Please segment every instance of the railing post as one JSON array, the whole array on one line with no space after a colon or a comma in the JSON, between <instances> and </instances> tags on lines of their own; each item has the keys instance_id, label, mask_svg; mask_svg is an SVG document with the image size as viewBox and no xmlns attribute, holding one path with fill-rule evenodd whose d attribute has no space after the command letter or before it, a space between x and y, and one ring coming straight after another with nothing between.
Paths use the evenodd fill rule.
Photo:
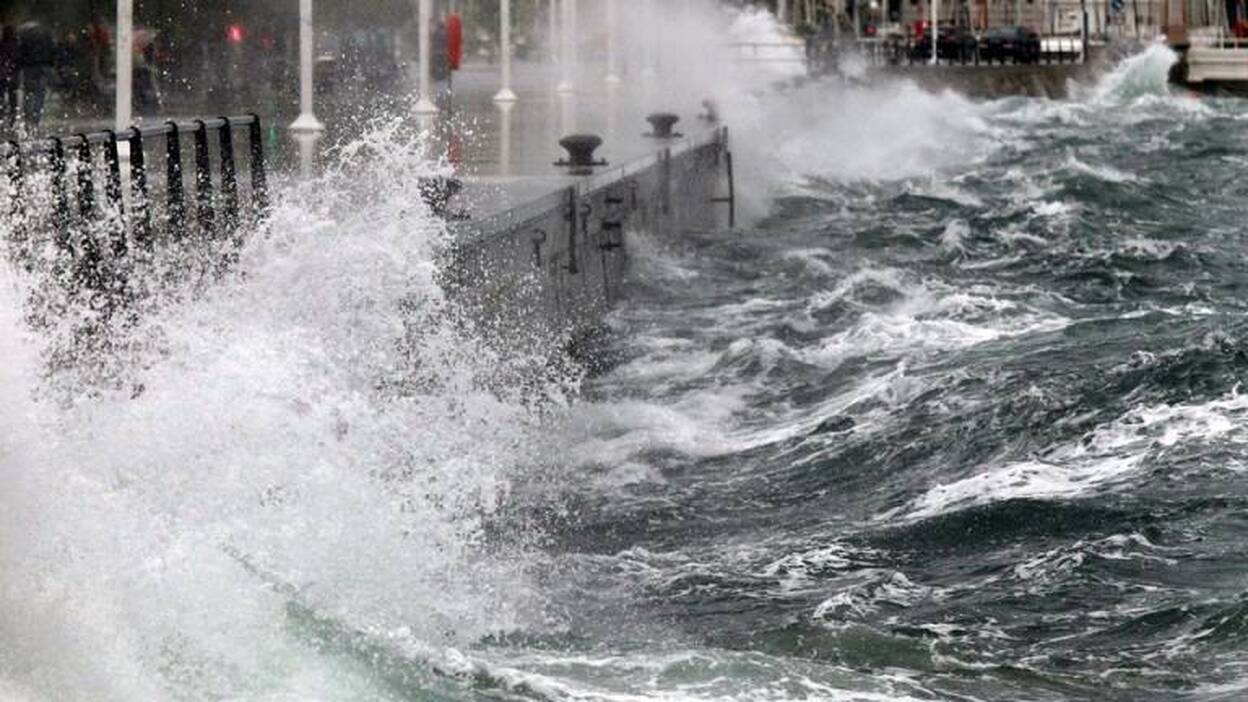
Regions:
<instances>
[{"instance_id":1,"label":"railing post","mask_svg":"<svg viewBox=\"0 0 1248 702\"><path fill-rule=\"evenodd\" d=\"M115 211L115 220L110 228L111 238L110 255L116 261L125 257L127 253L126 228L124 217L124 206L121 187L120 161L117 136L113 130L107 130L108 140L105 145L105 158L107 170L107 175L105 183L105 197L110 209Z\"/></svg>"},{"instance_id":2,"label":"railing post","mask_svg":"<svg viewBox=\"0 0 1248 702\"><path fill-rule=\"evenodd\" d=\"M194 133L195 147L197 219L200 227L201 236L211 237L214 233L214 226L215 214L213 206L212 178L208 139L208 132L206 124L203 120L195 120L196 128Z\"/></svg>"},{"instance_id":3,"label":"railing post","mask_svg":"<svg viewBox=\"0 0 1248 702\"><path fill-rule=\"evenodd\" d=\"M252 195L257 218L266 217L269 206L265 158L260 117L254 112L251 116L253 120L249 128L250 166Z\"/></svg>"},{"instance_id":4,"label":"railing post","mask_svg":"<svg viewBox=\"0 0 1248 702\"><path fill-rule=\"evenodd\" d=\"M132 191L132 209L134 216L133 236L136 243L147 251L152 248L151 212L144 149L144 143L141 131L133 127L128 141L130 154L130 164Z\"/></svg>"},{"instance_id":5,"label":"railing post","mask_svg":"<svg viewBox=\"0 0 1248 702\"><path fill-rule=\"evenodd\" d=\"M108 140L105 145L105 160L107 168L107 177L105 183L105 196L108 203L119 215L124 213L124 204L122 195L120 161L117 134L112 130L106 130Z\"/></svg>"},{"instance_id":6,"label":"railing post","mask_svg":"<svg viewBox=\"0 0 1248 702\"><path fill-rule=\"evenodd\" d=\"M22 165L21 147L17 141L7 141L9 151L5 168L7 177L11 185L9 211L11 217L19 226L15 227L15 234L22 237L22 221L23 205L25 198Z\"/></svg>"},{"instance_id":7,"label":"railing post","mask_svg":"<svg viewBox=\"0 0 1248 702\"><path fill-rule=\"evenodd\" d=\"M166 143L167 188L169 219L169 230L173 238L180 239L185 236L186 216L185 190L182 165L180 131L177 123L170 121L165 124L169 130Z\"/></svg>"},{"instance_id":8,"label":"railing post","mask_svg":"<svg viewBox=\"0 0 1248 702\"><path fill-rule=\"evenodd\" d=\"M86 134L78 134L81 142L77 148L77 154L78 160L76 177L78 192L78 202L81 215L85 218L90 218L93 214L95 206L94 187L92 172L93 168L90 144Z\"/></svg>"},{"instance_id":9,"label":"railing post","mask_svg":"<svg viewBox=\"0 0 1248 702\"><path fill-rule=\"evenodd\" d=\"M92 155L89 142L86 134L79 134L80 143L77 148L77 170L76 175L78 204L81 217L80 236L78 258L74 267L74 279L77 284L88 289L98 291L103 288L101 245L96 236L97 228L94 224L95 204Z\"/></svg>"},{"instance_id":10,"label":"railing post","mask_svg":"<svg viewBox=\"0 0 1248 702\"><path fill-rule=\"evenodd\" d=\"M671 148L665 148L660 154L660 170L662 182L661 193L661 213L668 216L671 212L672 182L671 161Z\"/></svg>"},{"instance_id":11,"label":"railing post","mask_svg":"<svg viewBox=\"0 0 1248 702\"><path fill-rule=\"evenodd\" d=\"M56 232L56 238L58 246L65 253L72 255L73 251L69 228L70 215L69 210L69 200L65 180L67 169L63 140L59 138L52 138L52 144L51 169L52 173L51 182L54 199L53 225Z\"/></svg>"},{"instance_id":12,"label":"railing post","mask_svg":"<svg viewBox=\"0 0 1248 702\"><path fill-rule=\"evenodd\" d=\"M232 235L236 230L239 220L239 204L237 176L233 145L233 125L228 117L221 117L223 124L219 132L219 141L221 172L221 185L224 213L224 230L227 235Z\"/></svg>"},{"instance_id":13,"label":"railing post","mask_svg":"<svg viewBox=\"0 0 1248 702\"><path fill-rule=\"evenodd\" d=\"M567 188L567 219L569 226L568 250L569 260L567 268L568 272L575 275L579 273L579 265L577 247L578 220L579 216L577 198L577 190L575 186Z\"/></svg>"}]
</instances>

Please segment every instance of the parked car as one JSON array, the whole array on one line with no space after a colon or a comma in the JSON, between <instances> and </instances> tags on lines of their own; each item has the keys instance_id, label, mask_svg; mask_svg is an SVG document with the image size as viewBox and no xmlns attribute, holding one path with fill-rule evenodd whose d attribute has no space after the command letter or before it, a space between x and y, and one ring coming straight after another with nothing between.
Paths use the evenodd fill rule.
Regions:
<instances>
[{"instance_id":1,"label":"parked car","mask_svg":"<svg viewBox=\"0 0 1248 702\"><path fill-rule=\"evenodd\" d=\"M964 63L974 62L978 44L978 40L971 28L964 26L952 26L948 27L941 27L937 40L939 58Z\"/></svg>"},{"instance_id":2,"label":"parked car","mask_svg":"<svg viewBox=\"0 0 1248 702\"><path fill-rule=\"evenodd\" d=\"M962 63L970 63L974 62L978 44L978 40L972 30L967 26L939 25L937 37L937 50L939 59ZM915 37L912 52L913 58L925 60L931 58L931 41L930 28L927 23L923 23Z\"/></svg>"},{"instance_id":3,"label":"parked car","mask_svg":"<svg viewBox=\"0 0 1248 702\"><path fill-rule=\"evenodd\" d=\"M1020 26L1006 26L989 29L980 41L980 51L981 61L992 62L1038 63L1041 55L1041 43L1039 34L1033 29Z\"/></svg>"}]
</instances>

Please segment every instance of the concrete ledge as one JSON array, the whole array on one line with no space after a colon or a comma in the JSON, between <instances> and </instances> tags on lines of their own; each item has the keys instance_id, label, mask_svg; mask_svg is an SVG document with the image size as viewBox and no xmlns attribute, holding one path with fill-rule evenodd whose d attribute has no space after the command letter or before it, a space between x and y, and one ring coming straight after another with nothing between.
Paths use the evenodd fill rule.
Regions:
<instances>
[{"instance_id":1,"label":"concrete ledge","mask_svg":"<svg viewBox=\"0 0 1248 702\"><path fill-rule=\"evenodd\" d=\"M1068 96L1070 81L1082 82L1093 76L1097 70L1094 64L1057 64L1047 65L888 66L877 69L879 74L912 81L924 89L936 91L951 90L975 98L986 99L1013 96L1060 98Z\"/></svg>"},{"instance_id":2,"label":"concrete ledge","mask_svg":"<svg viewBox=\"0 0 1248 702\"><path fill-rule=\"evenodd\" d=\"M626 231L643 231L662 236L687 228L718 227L727 217L727 204L713 201L729 193L726 178L727 130L718 128L697 138L674 141L662 150L618 168L573 180L572 184L523 205L477 220L452 224L457 242L450 254L445 282L453 297L486 340L510 351L541 357L560 349L573 348L603 326L605 315L620 298L627 262Z\"/></svg>"}]
</instances>

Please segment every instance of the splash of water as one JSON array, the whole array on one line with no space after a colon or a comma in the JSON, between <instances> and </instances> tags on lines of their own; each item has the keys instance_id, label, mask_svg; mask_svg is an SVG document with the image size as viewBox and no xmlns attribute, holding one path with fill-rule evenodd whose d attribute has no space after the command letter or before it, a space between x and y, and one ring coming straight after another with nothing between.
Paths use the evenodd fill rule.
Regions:
<instances>
[{"instance_id":1,"label":"splash of water","mask_svg":"<svg viewBox=\"0 0 1248 702\"><path fill-rule=\"evenodd\" d=\"M1160 96L1170 93L1169 72L1178 59L1178 55L1162 42L1149 45L1144 51L1126 58L1101 78L1092 90L1090 96L1093 102L1104 103L1108 102L1117 103L1127 102L1146 96Z\"/></svg>"},{"instance_id":2,"label":"splash of water","mask_svg":"<svg viewBox=\"0 0 1248 702\"><path fill-rule=\"evenodd\" d=\"M280 192L269 230L245 244L237 273L192 301L161 307L129 333L141 343L123 345L138 393L98 390L65 404L48 396L38 341L19 318L28 282L8 267L0 270L0 635L0 686L34 690L56 699L115 700L280 695L363 698L377 695L367 676L347 664L325 665L287 614L292 603L351 629L406 642L409 650L438 651L517 624L529 607L521 552L494 559L484 549L483 525L507 493L509 477L531 460L539 423L522 404L483 387L494 358L456 325L436 280L447 229L423 206L416 179L432 171L419 142L391 122L346 148L358 155L316 181Z\"/></svg>"}]
</instances>

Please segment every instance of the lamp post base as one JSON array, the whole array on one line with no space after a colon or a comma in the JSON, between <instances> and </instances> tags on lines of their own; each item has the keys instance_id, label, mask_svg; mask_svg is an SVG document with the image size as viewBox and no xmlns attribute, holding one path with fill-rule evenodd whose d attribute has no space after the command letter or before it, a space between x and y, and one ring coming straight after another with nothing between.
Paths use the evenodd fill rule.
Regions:
<instances>
[{"instance_id":1,"label":"lamp post base","mask_svg":"<svg viewBox=\"0 0 1248 702\"><path fill-rule=\"evenodd\" d=\"M303 112L299 116L289 127L291 131L307 133L316 133L325 131L325 127L315 116L312 112Z\"/></svg>"},{"instance_id":2,"label":"lamp post base","mask_svg":"<svg viewBox=\"0 0 1248 702\"><path fill-rule=\"evenodd\" d=\"M413 109L413 112L418 115L428 115L437 114L439 111L438 107L427 97L421 97L417 102Z\"/></svg>"}]
</instances>

